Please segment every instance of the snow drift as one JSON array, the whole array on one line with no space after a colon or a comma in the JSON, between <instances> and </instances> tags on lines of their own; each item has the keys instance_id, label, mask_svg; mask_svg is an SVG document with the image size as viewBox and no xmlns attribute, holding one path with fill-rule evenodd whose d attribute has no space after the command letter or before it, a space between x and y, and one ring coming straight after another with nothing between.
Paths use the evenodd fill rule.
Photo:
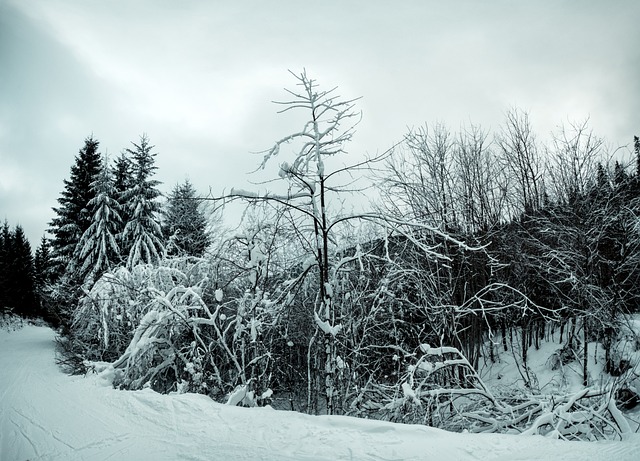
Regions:
<instances>
[{"instance_id":1,"label":"snow drift","mask_svg":"<svg viewBox=\"0 0 640 461\"><path fill-rule=\"evenodd\" d=\"M635 461L640 451L640 435L634 434L624 442L563 442L546 438L488 434L457 434L423 426L406 425L337 416L312 416L291 412L276 411L268 407L248 409L217 404L204 395L190 394L161 395L149 389L131 392L114 390L106 374L71 377L63 374L55 364L55 332L45 327L28 326L16 331L0 330L0 459L5 460L177 460L451 460L537 460L542 459Z\"/></svg>"}]
</instances>

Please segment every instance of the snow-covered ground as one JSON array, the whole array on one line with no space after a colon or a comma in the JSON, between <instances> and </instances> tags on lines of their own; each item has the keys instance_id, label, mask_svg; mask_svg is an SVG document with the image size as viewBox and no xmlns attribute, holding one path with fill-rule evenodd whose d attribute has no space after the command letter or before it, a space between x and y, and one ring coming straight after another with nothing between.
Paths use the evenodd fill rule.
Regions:
<instances>
[{"instance_id":1,"label":"snow-covered ground","mask_svg":"<svg viewBox=\"0 0 640 461\"><path fill-rule=\"evenodd\" d=\"M265 408L250 409L220 405L201 395L160 395L150 390L131 392L114 390L101 376L71 377L62 373L55 363L54 332L46 327L27 326L17 331L0 331L0 460L274 460L470 460L604 460L611 461L640 460L640 434L634 434L624 442L564 442L540 437L497 435L456 434L422 426L412 426L333 416L317 417Z\"/></svg>"},{"instance_id":2,"label":"snow-covered ground","mask_svg":"<svg viewBox=\"0 0 640 461\"><path fill-rule=\"evenodd\" d=\"M574 360L565 364L558 363L553 367L552 356L566 344L566 335L563 342L560 341L559 328L555 333L540 343L540 348L531 347L528 349L528 378L536 391L542 394L573 394L583 389L583 355L575 355ZM507 352L502 351L501 338L497 338L496 361L492 364L486 356L481 361L479 373L483 381L496 395L525 390L523 375L527 373L521 366L522 360L519 354L517 360L511 346ZM604 373L605 352L601 343L590 342L588 346L588 385L593 388L604 388L615 379ZM640 363L640 351L636 351L635 340L622 339L618 344L618 351L632 363ZM628 324L624 331L640 333L640 314L627 319ZM631 412L633 419L630 423L633 429L639 428L640 407ZM630 387L640 395L640 380L636 379ZM519 342L514 346L519 349ZM629 338L634 334L629 333Z\"/></svg>"}]
</instances>

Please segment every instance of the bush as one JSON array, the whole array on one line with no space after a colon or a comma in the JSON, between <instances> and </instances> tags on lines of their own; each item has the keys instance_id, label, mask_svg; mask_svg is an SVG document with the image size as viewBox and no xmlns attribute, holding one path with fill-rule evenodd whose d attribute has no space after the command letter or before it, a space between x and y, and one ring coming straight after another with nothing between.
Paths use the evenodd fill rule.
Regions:
<instances>
[{"instance_id":1,"label":"bush","mask_svg":"<svg viewBox=\"0 0 640 461\"><path fill-rule=\"evenodd\" d=\"M10 309L5 309L0 316L0 329L7 331L15 331L21 329L25 324L25 320L21 317L12 313Z\"/></svg>"}]
</instances>

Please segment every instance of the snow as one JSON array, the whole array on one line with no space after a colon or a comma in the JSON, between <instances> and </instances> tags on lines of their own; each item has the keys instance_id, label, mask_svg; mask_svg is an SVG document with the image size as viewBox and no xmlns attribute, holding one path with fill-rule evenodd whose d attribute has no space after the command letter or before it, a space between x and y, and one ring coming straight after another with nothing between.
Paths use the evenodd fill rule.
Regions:
<instances>
[{"instance_id":1,"label":"snow","mask_svg":"<svg viewBox=\"0 0 640 461\"><path fill-rule=\"evenodd\" d=\"M534 347L528 347L527 371L532 381L531 385L537 390L544 394L570 394L582 390L582 357L580 353L573 361L564 365L558 364L557 368L553 368L552 356L564 346L565 338L563 344L559 340L559 328L552 336L541 342L538 350ZM496 363L491 364L486 356L487 363L481 364L479 372L482 379L491 389L525 389L522 373L526 371L517 363L521 363L521 357L515 358L511 345L506 353L502 350L501 337L497 337ZM603 378L605 360L603 347L600 343L590 342L588 346L588 369L590 386L598 388L607 384L607 380ZM514 346L519 349L518 343Z\"/></svg>"},{"instance_id":2,"label":"snow","mask_svg":"<svg viewBox=\"0 0 640 461\"><path fill-rule=\"evenodd\" d=\"M240 188L232 188L230 192L230 195L234 196L238 196L246 198L256 198L258 197L257 193Z\"/></svg>"},{"instance_id":3,"label":"snow","mask_svg":"<svg viewBox=\"0 0 640 461\"><path fill-rule=\"evenodd\" d=\"M314 313L314 318L316 323L321 330L326 334L334 336L338 335L342 329L342 325L340 324L333 326L327 321L322 321L316 312Z\"/></svg>"},{"instance_id":4,"label":"snow","mask_svg":"<svg viewBox=\"0 0 640 461\"><path fill-rule=\"evenodd\" d=\"M521 460L560 459L566 461L605 460L626 461L637 460L640 452L640 435L634 434L624 442L564 442L543 437L484 434L455 434L424 426L406 425L337 416L313 416L264 408L244 408L218 404L203 395L187 394L160 395L149 389L134 392L114 390L108 382L109 373L70 377L62 373L55 363L55 333L48 328L29 325L17 331L0 331L0 460L173 460L177 459L238 461L247 460L428 460Z\"/></svg>"},{"instance_id":5,"label":"snow","mask_svg":"<svg viewBox=\"0 0 640 461\"><path fill-rule=\"evenodd\" d=\"M401 385L405 399L411 400L415 402L416 405L421 405L420 401L416 395L410 384L405 382Z\"/></svg>"}]
</instances>

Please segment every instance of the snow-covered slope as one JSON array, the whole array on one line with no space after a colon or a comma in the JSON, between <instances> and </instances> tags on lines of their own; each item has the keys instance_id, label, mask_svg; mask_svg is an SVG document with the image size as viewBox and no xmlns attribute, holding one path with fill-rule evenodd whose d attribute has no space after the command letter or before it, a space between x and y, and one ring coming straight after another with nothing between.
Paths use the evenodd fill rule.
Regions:
<instances>
[{"instance_id":1,"label":"snow-covered slope","mask_svg":"<svg viewBox=\"0 0 640 461\"><path fill-rule=\"evenodd\" d=\"M249 409L220 405L201 395L160 395L149 390L134 392L118 391L111 388L106 380L94 374L86 378L65 376L54 363L54 332L46 327L27 326L17 332L0 331L0 460L7 460L354 460L578 460L637 461L640 457L640 436L636 434L624 442L587 443L565 442L538 437L495 435L456 434L422 426L410 426L344 417L317 417L265 408Z\"/></svg>"}]
</instances>

